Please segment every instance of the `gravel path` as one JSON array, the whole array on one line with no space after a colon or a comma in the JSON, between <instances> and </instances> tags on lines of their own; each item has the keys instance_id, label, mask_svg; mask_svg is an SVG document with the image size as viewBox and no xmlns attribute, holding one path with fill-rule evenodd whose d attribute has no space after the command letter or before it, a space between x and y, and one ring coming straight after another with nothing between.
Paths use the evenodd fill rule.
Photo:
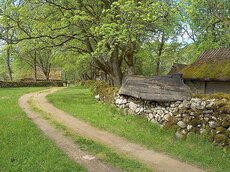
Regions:
<instances>
[{"instance_id":1,"label":"gravel path","mask_svg":"<svg viewBox=\"0 0 230 172\"><path fill-rule=\"evenodd\" d=\"M41 118L40 115L35 112L33 112L28 103L28 101L36 95L36 93L31 93L33 94L27 94L23 96L19 99L19 104L21 108L25 111L30 119L41 129L43 133L49 137L55 144L73 160L87 169L88 171L93 172L118 172L120 171L101 162L87 152L86 151L82 151L78 145L76 144L70 139L65 136L58 130L51 126L49 122Z\"/></svg>"},{"instance_id":2,"label":"gravel path","mask_svg":"<svg viewBox=\"0 0 230 172\"><path fill-rule=\"evenodd\" d=\"M68 127L71 131L75 132L80 135L87 138L101 143L105 145L122 154L125 154L131 157L136 159L154 171L161 172L203 172L203 170L196 167L180 161L174 159L162 153L156 152L138 144L130 142L126 139L105 131L99 129L92 126L87 123L80 120L55 107L47 101L46 96L53 93L62 88L52 88L47 91L35 94L34 99L37 104L46 112L50 114L52 119Z\"/></svg>"}]
</instances>

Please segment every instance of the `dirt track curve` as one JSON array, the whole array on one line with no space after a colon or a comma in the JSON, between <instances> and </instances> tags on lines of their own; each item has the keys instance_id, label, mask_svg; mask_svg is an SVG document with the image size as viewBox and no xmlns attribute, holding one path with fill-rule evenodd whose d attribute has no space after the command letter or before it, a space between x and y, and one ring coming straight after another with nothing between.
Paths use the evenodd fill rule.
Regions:
<instances>
[{"instance_id":1,"label":"dirt track curve","mask_svg":"<svg viewBox=\"0 0 230 172\"><path fill-rule=\"evenodd\" d=\"M52 88L44 92L40 92L33 94L29 94L24 96L20 98L19 103L20 105L29 116L29 117L33 117L32 120L38 125L35 120L33 116L33 113L29 110L27 102L29 97L34 96L34 100L39 107L44 111L50 114L50 117L54 120L64 125L72 131L82 136L93 140L101 143L105 145L122 154L125 154L136 159L154 171L161 172L203 172L203 170L196 167L183 162L181 162L172 158L167 155L160 153L156 152L138 144L130 142L126 139L105 131L96 128L78 119L55 107L47 101L46 96L53 93L62 88ZM40 129L46 132L46 129L43 129L41 124ZM43 119L43 123L45 122ZM50 135L46 133L48 136Z\"/></svg>"},{"instance_id":2,"label":"dirt track curve","mask_svg":"<svg viewBox=\"0 0 230 172\"><path fill-rule=\"evenodd\" d=\"M117 172L121 171L114 168L104 164L96 159L87 152L86 151L82 151L79 146L75 144L72 140L66 137L58 130L51 126L49 122L41 118L40 115L35 112L32 111L28 103L28 102L31 98L35 96L35 94L31 93L32 94L27 94L23 96L19 99L19 104L21 108L25 111L30 119L41 129L43 133L49 137L55 144L73 160L81 165L91 172Z\"/></svg>"}]
</instances>

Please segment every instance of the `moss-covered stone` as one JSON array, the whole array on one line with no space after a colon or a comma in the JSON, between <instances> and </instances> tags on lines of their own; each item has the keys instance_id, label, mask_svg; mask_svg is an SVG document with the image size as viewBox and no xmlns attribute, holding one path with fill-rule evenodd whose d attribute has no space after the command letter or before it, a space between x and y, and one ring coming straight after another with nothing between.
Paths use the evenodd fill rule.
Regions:
<instances>
[{"instance_id":1,"label":"moss-covered stone","mask_svg":"<svg viewBox=\"0 0 230 172\"><path fill-rule=\"evenodd\" d=\"M225 133L226 130L227 129L221 126L219 127L217 127L216 130L218 133L223 133L221 134Z\"/></svg>"},{"instance_id":2,"label":"moss-covered stone","mask_svg":"<svg viewBox=\"0 0 230 172\"><path fill-rule=\"evenodd\" d=\"M226 116L223 120L223 121L221 125L226 128L230 127L230 116Z\"/></svg>"},{"instance_id":3,"label":"moss-covered stone","mask_svg":"<svg viewBox=\"0 0 230 172\"><path fill-rule=\"evenodd\" d=\"M200 124L200 123L199 119L195 118L191 120L191 124L194 128L195 127L199 124Z\"/></svg>"},{"instance_id":4,"label":"moss-covered stone","mask_svg":"<svg viewBox=\"0 0 230 172\"><path fill-rule=\"evenodd\" d=\"M177 122L177 120L175 116L170 116L167 122L165 123L164 128L168 129L174 127L172 126L176 126Z\"/></svg>"},{"instance_id":5,"label":"moss-covered stone","mask_svg":"<svg viewBox=\"0 0 230 172\"><path fill-rule=\"evenodd\" d=\"M222 145L223 143L223 145L227 144L228 140L228 138L223 134L218 134L214 136L214 142L215 144L219 144Z\"/></svg>"}]
</instances>

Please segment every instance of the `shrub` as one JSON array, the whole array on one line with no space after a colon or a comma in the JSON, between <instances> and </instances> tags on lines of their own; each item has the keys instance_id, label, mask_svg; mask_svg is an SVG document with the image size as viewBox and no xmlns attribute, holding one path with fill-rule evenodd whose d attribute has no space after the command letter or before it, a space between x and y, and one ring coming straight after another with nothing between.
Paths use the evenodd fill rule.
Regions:
<instances>
[{"instance_id":1,"label":"shrub","mask_svg":"<svg viewBox=\"0 0 230 172\"><path fill-rule=\"evenodd\" d=\"M107 83L103 81L96 81L92 80L88 80L86 81L82 81L81 80L80 85L84 86L89 87L91 91L92 91L94 95L98 95L100 96L100 100L104 102L111 103L115 102L114 101L114 98L115 96L118 92L118 88L111 86Z\"/></svg>"}]
</instances>

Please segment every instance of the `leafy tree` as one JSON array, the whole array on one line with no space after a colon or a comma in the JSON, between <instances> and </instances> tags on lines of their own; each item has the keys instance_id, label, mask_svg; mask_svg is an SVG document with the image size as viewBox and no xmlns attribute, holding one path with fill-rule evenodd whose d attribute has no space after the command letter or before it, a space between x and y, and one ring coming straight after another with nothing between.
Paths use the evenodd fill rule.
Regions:
<instances>
[{"instance_id":1,"label":"leafy tree","mask_svg":"<svg viewBox=\"0 0 230 172\"><path fill-rule=\"evenodd\" d=\"M192 30L193 35L191 35L197 43L201 49L205 49L223 47L229 47L230 45L230 34L229 30L230 24L230 1L226 0L207 0L203 1L203 0L194 1L188 0L184 0L186 1L182 1L186 5L183 7L185 10L184 17L187 17L183 20L190 25L189 29L191 33Z\"/></svg>"}]
</instances>

